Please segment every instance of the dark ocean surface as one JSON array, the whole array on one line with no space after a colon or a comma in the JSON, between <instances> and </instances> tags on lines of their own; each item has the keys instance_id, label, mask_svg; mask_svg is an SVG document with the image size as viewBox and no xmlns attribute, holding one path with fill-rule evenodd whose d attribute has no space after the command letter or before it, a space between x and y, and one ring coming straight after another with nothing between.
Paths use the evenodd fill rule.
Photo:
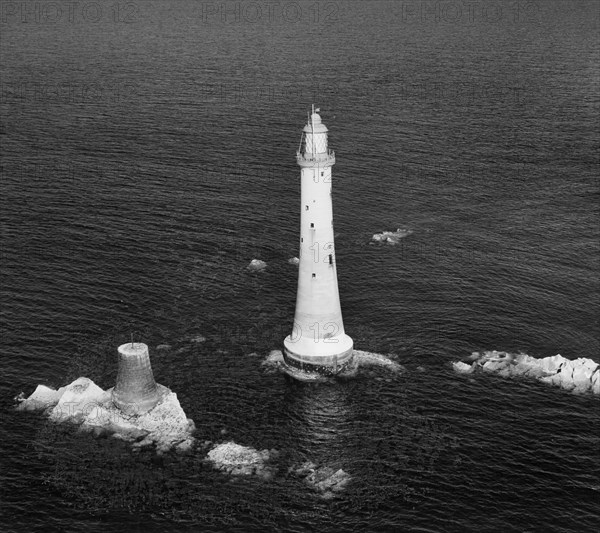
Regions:
<instances>
[{"instance_id":1,"label":"dark ocean surface","mask_svg":"<svg viewBox=\"0 0 600 533\"><path fill-rule=\"evenodd\" d=\"M1 531L262 531L587 532L600 527L600 405L598 397L579 396L535 382L455 374L450 363L482 348L600 360L600 223L599 149L600 87L599 3L593 0L471 3L453 2L208 2L86 2L69 12L70 2L1 2L1 167L0 527ZM336 385L300 386L264 372L260 362L292 329L297 269L286 261L298 253L300 172L294 156L311 103L320 107L336 157L333 192L339 284L346 331L360 349L388 355L407 367L401 376L377 369ZM116 347L133 333L150 345L155 378L176 392L187 415L196 422L198 439L281 450L279 475L273 480L231 479L204 466L201 451L190 456L137 454L115 440L99 440L49 425L42 416L14 412L12 397L41 383L57 388L83 374L108 389L116 377ZM342 497L326 502L285 472L305 459L343 469L354 479ZM394 247L370 243L372 233L400 228L413 231ZM268 262L265 273L245 270L253 257Z\"/></svg>"}]
</instances>

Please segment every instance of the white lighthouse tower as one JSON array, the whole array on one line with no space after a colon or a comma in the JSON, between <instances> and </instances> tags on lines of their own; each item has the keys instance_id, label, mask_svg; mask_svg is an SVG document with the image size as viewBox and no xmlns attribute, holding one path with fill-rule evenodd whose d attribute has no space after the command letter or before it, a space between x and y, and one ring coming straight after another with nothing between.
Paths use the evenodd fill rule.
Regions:
<instances>
[{"instance_id":1,"label":"white lighthouse tower","mask_svg":"<svg viewBox=\"0 0 600 533\"><path fill-rule=\"evenodd\" d=\"M304 128L297 157L298 164L301 168L301 209L299 269L297 295L293 332L285 338L283 354L287 365L303 371L328 375L336 374L351 362L353 351L353 340L345 334L338 291L334 242L332 198L332 167L335 163L335 153L328 149L327 129L313 105L312 112L307 124Z\"/></svg>"}]
</instances>

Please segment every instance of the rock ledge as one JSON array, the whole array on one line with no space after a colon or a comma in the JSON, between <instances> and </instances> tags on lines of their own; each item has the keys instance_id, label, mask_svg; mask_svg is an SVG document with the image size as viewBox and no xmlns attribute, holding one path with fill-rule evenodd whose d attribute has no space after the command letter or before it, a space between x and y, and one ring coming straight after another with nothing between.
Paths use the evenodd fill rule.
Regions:
<instances>
[{"instance_id":1,"label":"rock ledge","mask_svg":"<svg viewBox=\"0 0 600 533\"><path fill-rule=\"evenodd\" d=\"M454 362L453 366L456 372L467 374L479 371L495 373L503 377L523 377L538 380L577 393L587 393L600 394L600 366L593 360L586 358L579 358L575 360L570 360L558 355L538 359L522 353L516 354L498 351L485 351L481 353L474 351L470 358L474 362L470 365L463 362Z\"/></svg>"},{"instance_id":2,"label":"rock ledge","mask_svg":"<svg viewBox=\"0 0 600 533\"><path fill-rule=\"evenodd\" d=\"M332 499L339 493L343 491L351 480L351 476L342 469L334 470L336 469L326 466L318 467L315 463L308 461L301 465L296 469L290 469L290 472L296 476L303 479L304 483L315 491L320 493L321 497L325 499Z\"/></svg>"},{"instance_id":3,"label":"rock ledge","mask_svg":"<svg viewBox=\"0 0 600 533\"><path fill-rule=\"evenodd\" d=\"M186 451L192 448L194 440L191 435L195 429L193 421L187 418L177 398L176 394L166 387L158 385L160 399L156 406L146 413L138 415L126 415L113 404L111 396L112 389L105 391L88 378L82 377L57 391L40 384L31 396L21 401L16 410L25 411L45 411L51 421L58 423L68 422L78 424L81 430L89 432L96 436L111 436L131 443L135 449L154 444L159 454L173 448L179 451Z\"/></svg>"}]
</instances>

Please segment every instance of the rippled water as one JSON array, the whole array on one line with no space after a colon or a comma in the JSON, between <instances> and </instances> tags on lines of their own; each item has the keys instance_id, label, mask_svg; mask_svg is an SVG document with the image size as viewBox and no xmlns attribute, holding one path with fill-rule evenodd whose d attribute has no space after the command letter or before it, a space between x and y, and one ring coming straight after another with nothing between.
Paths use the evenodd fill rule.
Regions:
<instances>
[{"instance_id":1,"label":"rippled water","mask_svg":"<svg viewBox=\"0 0 600 533\"><path fill-rule=\"evenodd\" d=\"M488 15L451 17L449 8L436 15L428 2L345 2L307 3L253 23L249 11L212 14L205 2L138 2L115 23L111 5L103 2L100 21L64 18L54 24L3 12L2 31L1 318L2 514L3 530L120 531L147 530L264 531L593 531L598 526L600 477L598 398L577 396L536 383L454 374L450 362L479 349L522 350L532 355L600 358L598 180L599 43L596 1L507 2L495 22L492 1L481 2ZM260 362L291 331L297 270L286 261L297 254L299 175L294 156L307 109L313 101L320 106L336 153L334 200L339 282L346 329L358 348L391 355L407 368L403 376L376 369L336 385L302 386L263 372ZM205 467L200 453L185 457L133 454L114 440L95 440L12 411L12 396L41 382L55 387L84 374L105 388L115 383L116 346L133 332L150 344L156 380L174 390L203 439L282 451L275 480L230 479ZM325 502L286 472L306 459L345 470L354 478L343 498ZM368 244L373 233L401 228L413 231L394 247ZM244 269L253 257L267 261L267 271L255 274Z\"/></svg>"}]
</instances>

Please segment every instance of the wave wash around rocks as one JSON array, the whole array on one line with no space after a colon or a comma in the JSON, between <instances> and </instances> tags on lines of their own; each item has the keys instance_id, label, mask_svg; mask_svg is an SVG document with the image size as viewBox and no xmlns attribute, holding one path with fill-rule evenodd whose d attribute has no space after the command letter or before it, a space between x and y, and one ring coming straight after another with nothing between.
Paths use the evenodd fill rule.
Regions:
<instances>
[{"instance_id":1,"label":"wave wash around rocks","mask_svg":"<svg viewBox=\"0 0 600 533\"><path fill-rule=\"evenodd\" d=\"M361 368L378 367L385 369L394 374L399 374L405 371L403 366L389 358L380 354L358 350L353 350L352 363L342 372L338 373L335 377L344 378L350 378L356 376ZM285 374L291 374L298 380L306 382L327 382L336 378L321 375L317 373L309 372L287 366L284 371L283 368L285 364L281 350L272 350L262 363L262 366L269 372L281 372Z\"/></svg>"},{"instance_id":2,"label":"wave wash around rocks","mask_svg":"<svg viewBox=\"0 0 600 533\"><path fill-rule=\"evenodd\" d=\"M272 449L259 451L253 448L240 445L233 442L227 442L215 446L208 452L206 460L216 469L228 474L236 476L246 476L255 475L266 480L271 480L276 474L277 468L273 463L279 456L279 451ZM344 491L351 479L350 475L341 469L335 469L328 466L318 466L312 462L308 461L299 466L293 466L288 469L288 473L303 480L304 484L316 492L324 499L332 499Z\"/></svg>"},{"instance_id":3,"label":"wave wash around rocks","mask_svg":"<svg viewBox=\"0 0 600 533\"><path fill-rule=\"evenodd\" d=\"M454 362L453 366L456 373L468 374L480 371L494 373L506 378L511 377L522 377L533 379L565 389L577 394L586 393L600 394L600 366L595 361L585 358L570 360L558 355L539 359L522 353L514 355L507 352L493 351L484 351L483 353L473 352L470 359L475 361L470 365L464 362Z\"/></svg>"},{"instance_id":4,"label":"wave wash around rocks","mask_svg":"<svg viewBox=\"0 0 600 533\"><path fill-rule=\"evenodd\" d=\"M21 401L16 410L25 411L45 411L50 420L56 423L73 423L80 426L80 430L89 432L98 437L109 435L131 443L136 448L154 444L158 453L163 453L173 448L178 451L186 451L192 448L195 439L191 436L195 428L194 422L187 418L177 398L176 394L166 387L158 385L159 401L153 408L144 414L134 415L126 415L114 405L112 398L112 389L105 391L88 378L81 377L70 384L57 390L39 384L31 396Z\"/></svg>"}]
</instances>

